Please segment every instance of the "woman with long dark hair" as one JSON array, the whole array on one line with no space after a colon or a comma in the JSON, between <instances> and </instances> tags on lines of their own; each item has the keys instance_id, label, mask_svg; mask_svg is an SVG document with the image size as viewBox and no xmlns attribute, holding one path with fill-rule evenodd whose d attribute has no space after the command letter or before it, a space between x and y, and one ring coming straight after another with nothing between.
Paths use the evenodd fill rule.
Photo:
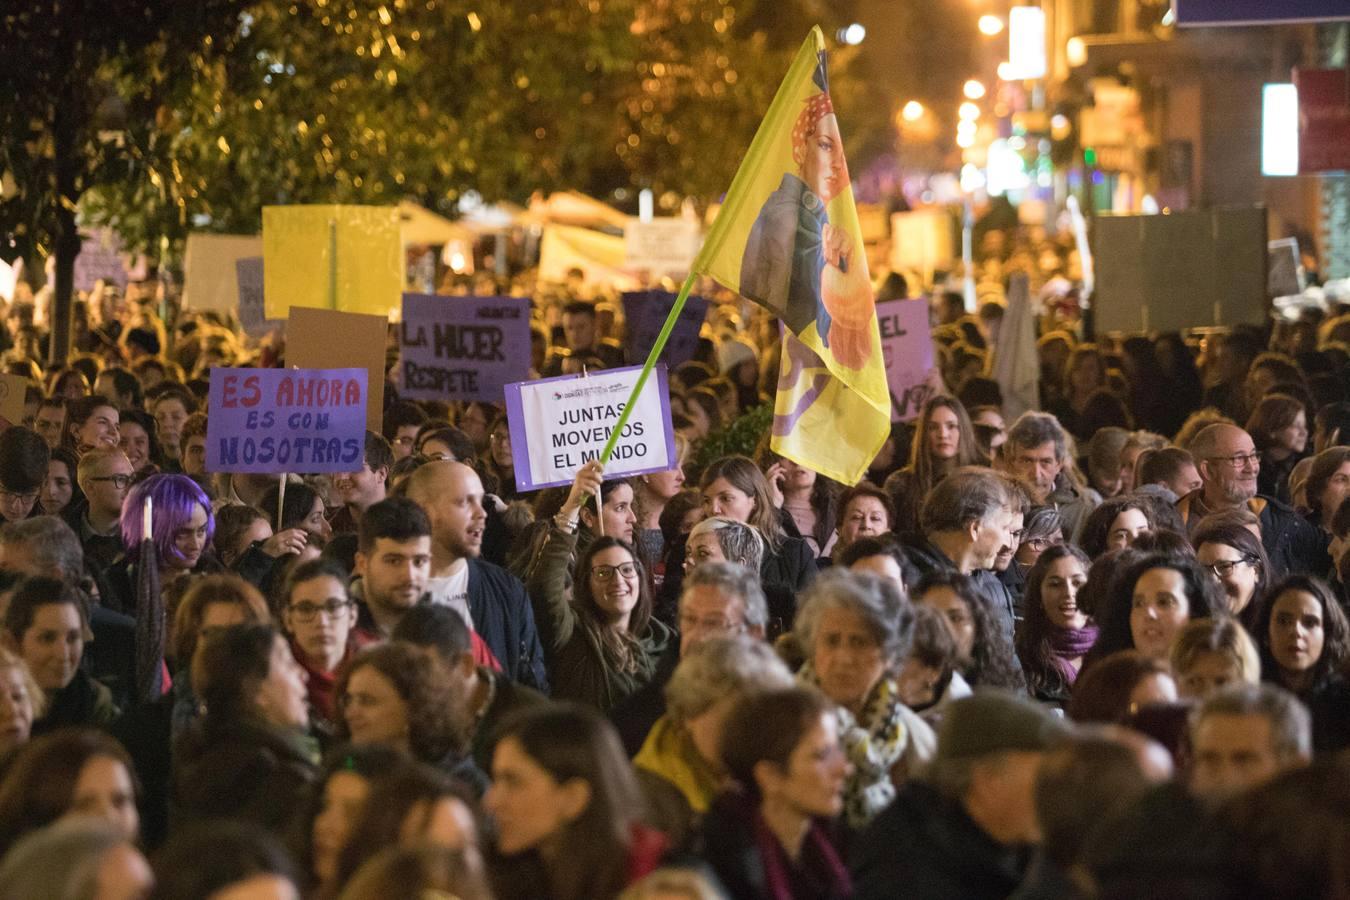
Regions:
<instances>
[{"instance_id":1,"label":"woman with long dark hair","mask_svg":"<svg viewBox=\"0 0 1350 900\"><path fill-rule=\"evenodd\" d=\"M483 802L496 825L496 852L492 867L495 894L501 900L612 900L629 884L654 871L665 848L664 837L642 825L642 794L614 727L595 710L570 703L555 703L524 709L501 724L493 754L493 783Z\"/></svg>"},{"instance_id":2,"label":"woman with long dark hair","mask_svg":"<svg viewBox=\"0 0 1350 900\"><path fill-rule=\"evenodd\" d=\"M533 594L536 622L549 663L554 698L576 700L606 711L651 680L657 661L675 636L669 627L652 616L653 600L645 566L631 545L614 537L597 537L578 558L570 599L561 591Z\"/></svg>"},{"instance_id":3,"label":"woman with long dark hair","mask_svg":"<svg viewBox=\"0 0 1350 900\"><path fill-rule=\"evenodd\" d=\"M770 489L772 499L781 511L780 519L806 541L816 558L828 555L835 534L839 499L842 489L838 483L776 453L770 449L766 437L756 455Z\"/></svg>"},{"instance_id":4,"label":"woman with long dark hair","mask_svg":"<svg viewBox=\"0 0 1350 900\"><path fill-rule=\"evenodd\" d=\"M1255 635L1261 650L1263 679L1282 686L1302 699L1312 713L1314 746L1318 752L1333 752L1350 746L1350 624L1328 585L1320 579L1309 575L1289 575L1269 588L1256 623Z\"/></svg>"},{"instance_id":5,"label":"woman with long dark hair","mask_svg":"<svg viewBox=\"0 0 1350 900\"><path fill-rule=\"evenodd\" d=\"M928 399L918 420L918 428L910 445L909 463L887 478L883 487L891 496L896 511L894 531L899 534L919 531L919 512L925 498L938 481L955 468L982 463L969 416L960 401L952 397L940 395Z\"/></svg>"},{"instance_id":6,"label":"woman with long dark hair","mask_svg":"<svg viewBox=\"0 0 1350 900\"><path fill-rule=\"evenodd\" d=\"M971 687L998 687L1016 691L1025 691L1025 680L1009 637L1000 625L988 603L979 593L971 577L954 572L934 572L922 578L911 594L914 603L931 606L944 616L957 646L957 668Z\"/></svg>"},{"instance_id":7,"label":"woman with long dark hair","mask_svg":"<svg viewBox=\"0 0 1350 900\"><path fill-rule=\"evenodd\" d=\"M1223 590L1227 612L1250 629L1254 627L1260 604L1254 602L1263 595L1271 572L1269 560L1260 538L1249 529L1238 524L1216 523L1203 528L1192 537L1197 561L1217 582Z\"/></svg>"},{"instance_id":8,"label":"woman with long dark hair","mask_svg":"<svg viewBox=\"0 0 1350 900\"><path fill-rule=\"evenodd\" d=\"M1154 554L1135 563L1114 581L1105 609L1098 610L1101 631L1098 639L1084 662L1086 668L1097 660L1119 650L1134 649L1153 659L1166 661L1172 641L1178 631L1191 620L1225 614L1226 608L1219 587L1194 560Z\"/></svg>"},{"instance_id":9,"label":"woman with long dark hair","mask_svg":"<svg viewBox=\"0 0 1350 900\"><path fill-rule=\"evenodd\" d=\"M1024 599L1025 618L1016 633L1016 647L1030 691L1038 700L1060 706L1066 704L1084 657L1097 639L1098 628L1078 605L1077 598L1086 583L1090 562L1086 554L1071 545L1062 544L1045 549L1029 574Z\"/></svg>"}]
</instances>

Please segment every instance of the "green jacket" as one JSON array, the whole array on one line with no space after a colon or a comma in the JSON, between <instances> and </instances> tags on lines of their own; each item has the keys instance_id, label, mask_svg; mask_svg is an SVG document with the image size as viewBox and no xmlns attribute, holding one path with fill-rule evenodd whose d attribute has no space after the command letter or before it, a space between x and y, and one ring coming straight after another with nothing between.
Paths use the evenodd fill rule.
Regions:
<instances>
[{"instance_id":1,"label":"green jacket","mask_svg":"<svg viewBox=\"0 0 1350 900\"><path fill-rule=\"evenodd\" d=\"M573 563L578 535L568 533L549 523L549 533L532 567L527 587L533 606L536 624L548 664L553 698L587 703L606 712L652 679L659 658L675 638L674 630L652 617L638 640L635 665L631 671L621 671L605 653L597 637L585 627L571 600L569 571Z\"/></svg>"}]
</instances>

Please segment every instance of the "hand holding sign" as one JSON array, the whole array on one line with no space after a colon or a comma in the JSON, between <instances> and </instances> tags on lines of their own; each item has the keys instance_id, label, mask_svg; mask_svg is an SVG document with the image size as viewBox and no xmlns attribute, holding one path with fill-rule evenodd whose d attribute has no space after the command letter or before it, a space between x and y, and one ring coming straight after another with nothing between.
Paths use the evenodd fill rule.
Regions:
<instances>
[{"instance_id":1,"label":"hand holding sign","mask_svg":"<svg viewBox=\"0 0 1350 900\"><path fill-rule=\"evenodd\" d=\"M587 463L578 470L568 495L560 510L560 515L567 519L574 519L589 496L599 495L603 482L603 464L596 460Z\"/></svg>"}]
</instances>

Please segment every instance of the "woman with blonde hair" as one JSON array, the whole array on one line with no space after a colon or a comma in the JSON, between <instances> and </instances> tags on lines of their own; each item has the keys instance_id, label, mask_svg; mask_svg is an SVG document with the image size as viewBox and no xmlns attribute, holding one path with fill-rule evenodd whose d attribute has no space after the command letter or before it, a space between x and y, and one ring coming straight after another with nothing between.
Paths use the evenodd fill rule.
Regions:
<instances>
[{"instance_id":1,"label":"woman with blonde hair","mask_svg":"<svg viewBox=\"0 0 1350 900\"><path fill-rule=\"evenodd\" d=\"M1169 656L1174 677L1181 697L1199 701L1227 685L1235 683L1258 684L1261 679L1260 655L1255 643L1240 623L1226 616L1196 619L1184 626L1175 637Z\"/></svg>"}]
</instances>

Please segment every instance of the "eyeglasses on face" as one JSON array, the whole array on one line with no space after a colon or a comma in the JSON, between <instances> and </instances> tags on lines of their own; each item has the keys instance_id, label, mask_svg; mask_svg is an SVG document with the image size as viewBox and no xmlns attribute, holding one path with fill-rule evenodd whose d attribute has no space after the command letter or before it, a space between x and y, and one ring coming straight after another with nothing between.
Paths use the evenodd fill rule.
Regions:
<instances>
[{"instance_id":1,"label":"eyeglasses on face","mask_svg":"<svg viewBox=\"0 0 1350 900\"><path fill-rule=\"evenodd\" d=\"M133 476L124 474L117 474L115 475L91 477L89 480L93 482L106 482L111 483L119 490L127 488L131 482Z\"/></svg>"},{"instance_id":2,"label":"eyeglasses on face","mask_svg":"<svg viewBox=\"0 0 1350 900\"><path fill-rule=\"evenodd\" d=\"M1231 574L1239 565L1248 564L1252 564L1256 561L1250 557L1245 555L1236 560L1230 560L1220 561L1209 565L1203 567L1219 578L1224 578Z\"/></svg>"},{"instance_id":3,"label":"eyeglasses on face","mask_svg":"<svg viewBox=\"0 0 1350 900\"><path fill-rule=\"evenodd\" d=\"M1259 453L1253 452L1246 454L1238 454L1230 456L1210 457L1208 461L1215 462L1223 462L1228 464L1235 468L1241 468L1250 465L1259 465L1260 461L1260 457Z\"/></svg>"},{"instance_id":4,"label":"eyeglasses on face","mask_svg":"<svg viewBox=\"0 0 1350 900\"><path fill-rule=\"evenodd\" d=\"M628 562L613 566L602 565L592 567L591 572L592 576L603 582L612 580L615 576L616 572L626 578L634 577L637 573L636 563Z\"/></svg>"},{"instance_id":5,"label":"eyeglasses on face","mask_svg":"<svg viewBox=\"0 0 1350 900\"><path fill-rule=\"evenodd\" d=\"M322 613L330 619L335 619L351 606L350 601L343 601L331 600L321 605L304 602L291 605L288 610L299 621L305 623L313 622Z\"/></svg>"},{"instance_id":6,"label":"eyeglasses on face","mask_svg":"<svg viewBox=\"0 0 1350 900\"><path fill-rule=\"evenodd\" d=\"M0 488L0 499L7 503L17 503L30 504L36 502L39 495L39 491L23 492L17 492L6 489Z\"/></svg>"}]
</instances>

